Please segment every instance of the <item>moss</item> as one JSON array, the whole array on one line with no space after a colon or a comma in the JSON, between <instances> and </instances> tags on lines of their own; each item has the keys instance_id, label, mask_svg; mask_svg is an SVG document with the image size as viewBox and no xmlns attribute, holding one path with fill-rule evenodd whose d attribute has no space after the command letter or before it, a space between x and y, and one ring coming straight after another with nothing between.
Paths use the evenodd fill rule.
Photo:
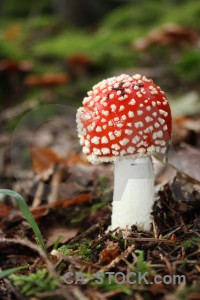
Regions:
<instances>
[{"instance_id":1,"label":"moss","mask_svg":"<svg viewBox=\"0 0 200 300\"><path fill-rule=\"evenodd\" d=\"M56 289L57 283L52 277L51 274L48 274L46 269L43 269L28 275L17 275L13 274L9 277L14 283L14 285L20 288L22 294L26 296L31 296L36 294L36 293L48 291L52 291Z\"/></svg>"}]
</instances>

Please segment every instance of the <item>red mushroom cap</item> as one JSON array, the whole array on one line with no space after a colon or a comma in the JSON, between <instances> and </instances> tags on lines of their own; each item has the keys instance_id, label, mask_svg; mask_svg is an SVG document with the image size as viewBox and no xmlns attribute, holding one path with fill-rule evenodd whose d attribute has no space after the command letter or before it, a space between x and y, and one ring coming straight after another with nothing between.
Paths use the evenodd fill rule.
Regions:
<instances>
[{"instance_id":1,"label":"red mushroom cap","mask_svg":"<svg viewBox=\"0 0 200 300\"><path fill-rule=\"evenodd\" d=\"M171 134L171 111L165 94L160 88L154 84L152 80L138 74L131 76L124 74L104 80L93 87L92 91L88 91L88 96L83 99L83 107L80 107L77 112L77 119L78 131L80 142L83 147L83 153L87 155L89 161L93 163L112 161L120 157L129 156L141 157L158 153L165 153Z\"/></svg>"}]
</instances>

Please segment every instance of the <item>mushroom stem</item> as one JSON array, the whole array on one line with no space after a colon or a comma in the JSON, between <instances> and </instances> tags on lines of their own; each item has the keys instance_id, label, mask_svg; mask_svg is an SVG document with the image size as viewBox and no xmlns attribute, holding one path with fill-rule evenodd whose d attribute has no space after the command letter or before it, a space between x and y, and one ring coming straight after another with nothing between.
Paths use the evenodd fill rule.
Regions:
<instances>
[{"instance_id":1,"label":"mushroom stem","mask_svg":"<svg viewBox=\"0 0 200 300\"><path fill-rule=\"evenodd\" d=\"M139 230L150 230L151 220L151 214L152 208L154 201L154 174L152 162L150 157L143 157L141 158L131 159L124 158L120 160L115 160L114 187L113 207L112 216L112 229L117 228L115 227L126 228L127 225L130 229L132 225L136 225Z\"/></svg>"}]
</instances>

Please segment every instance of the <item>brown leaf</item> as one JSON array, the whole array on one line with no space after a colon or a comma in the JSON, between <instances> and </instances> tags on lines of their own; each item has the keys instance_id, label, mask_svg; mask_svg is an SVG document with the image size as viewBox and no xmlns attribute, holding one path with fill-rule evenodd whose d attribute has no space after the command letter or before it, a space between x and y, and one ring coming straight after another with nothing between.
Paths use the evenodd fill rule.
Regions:
<instances>
[{"instance_id":1,"label":"brown leaf","mask_svg":"<svg viewBox=\"0 0 200 300\"><path fill-rule=\"evenodd\" d=\"M81 163L87 165L89 165L89 163L86 159L85 156L84 156L81 154L77 154L76 152L72 152L68 160L68 166L72 166L78 164L76 163Z\"/></svg>"},{"instance_id":2,"label":"brown leaf","mask_svg":"<svg viewBox=\"0 0 200 300\"><path fill-rule=\"evenodd\" d=\"M175 46L177 47L186 45L197 44L199 38L198 34L194 29L177 25L178 24L167 24L165 27L157 30L150 31L146 38L137 40L133 44L134 49L135 49L139 51L144 50L142 51L149 49L151 46L156 45L162 45L160 46L167 45Z\"/></svg>"},{"instance_id":3,"label":"brown leaf","mask_svg":"<svg viewBox=\"0 0 200 300\"><path fill-rule=\"evenodd\" d=\"M85 194L87 193L83 194L80 194L75 197L76 198L70 199L63 199L59 200L52 204L52 207L62 206L63 208L67 208L73 205L78 205L83 203L88 202L92 200L92 194L90 193Z\"/></svg>"},{"instance_id":4,"label":"brown leaf","mask_svg":"<svg viewBox=\"0 0 200 300\"><path fill-rule=\"evenodd\" d=\"M30 151L33 168L34 172L36 173L40 173L48 169L54 165L58 163L61 163L65 165L67 164L67 160L64 158L59 156L49 148L43 148L35 147L31 147Z\"/></svg>"},{"instance_id":5,"label":"brown leaf","mask_svg":"<svg viewBox=\"0 0 200 300\"><path fill-rule=\"evenodd\" d=\"M11 208L8 206L0 203L0 217L2 218L8 215L9 212Z\"/></svg>"},{"instance_id":6,"label":"brown leaf","mask_svg":"<svg viewBox=\"0 0 200 300\"><path fill-rule=\"evenodd\" d=\"M45 236L47 240L46 244L47 248L53 245L59 236L63 236L62 237L60 241L61 243L65 243L70 239L74 237L75 237L79 230L78 228L59 227L52 228L50 225L49 227L45 232Z\"/></svg>"},{"instance_id":7,"label":"brown leaf","mask_svg":"<svg viewBox=\"0 0 200 300\"><path fill-rule=\"evenodd\" d=\"M44 86L48 87L53 86L66 84L69 80L69 76L65 73L61 74L54 74L36 75L30 75L26 76L25 80L25 84L32 87L35 86Z\"/></svg>"},{"instance_id":8,"label":"brown leaf","mask_svg":"<svg viewBox=\"0 0 200 300\"><path fill-rule=\"evenodd\" d=\"M109 263L119 255L119 247L117 243L111 243L109 244L108 244L107 248L101 251L101 253L99 255L99 261L104 264L108 264Z\"/></svg>"},{"instance_id":9,"label":"brown leaf","mask_svg":"<svg viewBox=\"0 0 200 300\"><path fill-rule=\"evenodd\" d=\"M37 208L31 209L31 211L33 214L35 220L39 219L45 216L49 213L49 208L51 208L47 205L44 205Z\"/></svg>"}]
</instances>

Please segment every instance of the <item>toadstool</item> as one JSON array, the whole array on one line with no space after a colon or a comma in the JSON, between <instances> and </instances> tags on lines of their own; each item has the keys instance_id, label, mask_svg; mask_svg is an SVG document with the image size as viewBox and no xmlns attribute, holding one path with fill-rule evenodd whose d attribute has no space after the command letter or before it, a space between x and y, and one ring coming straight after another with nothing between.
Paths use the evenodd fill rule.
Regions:
<instances>
[{"instance_id":1,"label":"toadstool","mask_svg":"<svg viewBox=\"0 0 200 300\"><path fill-rule=\"evenodd\" d=\"M154 200L154 172L151 158L152 154L165 153L171 136L171 111L165 94L152 80L138 74L131 76L122 73L122 75L106 79L94 86L83 101L83 107L80 107L77 112L77 124L80 143L83 147L83 152L91 163L95 164L103 162L114 162L114 191L112 208L111 229L118 227L123 228L130 227L135 224L139 230L150 230L151 220L151 213Z\"/></svg>"}]
</instances>

